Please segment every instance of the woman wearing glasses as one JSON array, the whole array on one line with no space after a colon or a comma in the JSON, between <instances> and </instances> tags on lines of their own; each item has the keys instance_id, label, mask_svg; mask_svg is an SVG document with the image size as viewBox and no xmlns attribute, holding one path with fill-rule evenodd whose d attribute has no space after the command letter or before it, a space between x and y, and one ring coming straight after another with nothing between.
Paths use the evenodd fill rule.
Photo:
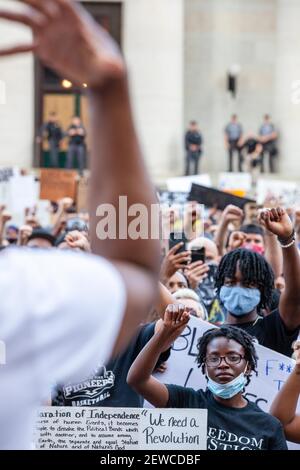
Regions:
<instances>
[{"instance_id":1,"label":"woman wearing glasses","mask_svg":"<svg viewBox=\"0 0 300 470\"><path fill-rule=\"evenodd\" d=\"M287 446L280 421L264 412L253 403L247 401L243 396L244 389L249 384L251 373L256 373L257 358L252 338L248 333L235 327L225 326L208 330L198 342L198 354L196 360L207 380L207 390L196 390L175 385L166 385L153 378L151 374L161 352L170 347L175 340L183 331L189 320L189 315L183 306L170 305L165 312L163 328L154 336L141 352L130 369L127 380L131 386L154 406L160 408L203 408L208 410L207 450L286 450Z\"/></svg>"}]
</instances>

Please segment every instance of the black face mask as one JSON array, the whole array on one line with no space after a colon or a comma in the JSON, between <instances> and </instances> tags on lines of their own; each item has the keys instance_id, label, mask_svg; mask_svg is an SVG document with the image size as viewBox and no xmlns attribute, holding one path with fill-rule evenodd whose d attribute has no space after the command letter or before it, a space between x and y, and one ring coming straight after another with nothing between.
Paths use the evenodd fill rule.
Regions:
<instances>
[{"instance_id":1,"label":"black face mask","mask_svg":"<svg viewBox=\"0 0 300 470\"><path fill-rule=\"evenodd\" d=\"M206 277L200 285L199 283L199 288L204 305L209 308L216 295L215 280L218 267L216 264L209 264L209 270Z\"/></svg>"}]
</instances>

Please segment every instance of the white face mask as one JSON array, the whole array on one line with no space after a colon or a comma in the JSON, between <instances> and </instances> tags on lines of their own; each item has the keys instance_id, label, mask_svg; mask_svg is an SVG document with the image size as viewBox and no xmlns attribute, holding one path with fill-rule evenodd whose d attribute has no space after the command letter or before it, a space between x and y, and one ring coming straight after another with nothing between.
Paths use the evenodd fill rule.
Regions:
<instances>
[{"instance_id":1,"label":"white face mask","mask_svg":"<svg viewBox=\"0 0 300 470\"><path fill-rule=\"evenodd\" d=\"M245 387L247 379L245 374L247 369L247 364L244 371L241 374L231 381L224 384L221 384L214 381L207 375L208 380L207 387L213 394L221 398L225 399L229 399L241 392Z\"/></svg>"}]
</instances>

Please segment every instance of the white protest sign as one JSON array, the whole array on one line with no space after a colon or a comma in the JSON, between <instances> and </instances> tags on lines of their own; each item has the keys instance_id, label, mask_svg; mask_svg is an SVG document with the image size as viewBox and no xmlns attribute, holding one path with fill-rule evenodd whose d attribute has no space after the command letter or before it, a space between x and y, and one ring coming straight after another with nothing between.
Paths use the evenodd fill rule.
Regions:
<instances>
[{"instance_id":1,"label":"white protest sign","mask_svg":"<svg viewBox=\"0 0 300 470\"><path fill-rule=\"evenodd\" d=\"M139 444L140 448L144 450L152 449L161 450L165 449L172 450L205 450L207 443L207 410L199 409L200 410L188 409L143 409L141 413Z\"/></svg>"},{"instance_id":2,"label":"white protest sign","mask_svg":"<svg viewBox=\"0 0 300 470\"><path fill-rule=\"evenodd\" d=\"M256 192L257 192L257 204L263 204L266 198L270 198L273 197L279 200L280 204L287 206L291 206L300 204L300 186L296 182L279 180L271 180L260 178L257 182Z\"/></svg>"},{"instance_id":3,"label":"white protest sign","mask_svg":"<svg viewBox=\"0 0 300 470\"><path fill-rule=\"evenodd\" d=\"M212 185L210 177L208 174L204 174L200 175L196 175L181 177L169 178L166 182L168 191L173 192L190 192L193 183L208 187L211 187Z\"/></svg>"},{"instance_id":4,"label":"white protest sign","mask_svg":"<svg viewBox=\"0 0 300 470\"><path fill-rule=\"evenodd\" d=\"M43 450L49 449L88 450L153 450L158 449L179 450L206 450L207 422L207 410L173 409L108 408L70 407L43 407L38 410L36 422L36 431L34 436L35 448Z\"/></svg>"},{"instance_id":5,"label":"white protest sign","mask_svg":"<svg viewBox=\"0 0 300 470\"><path fill-rule=\"evenodd\" d=\"M219 181L218 185L219 189L223 191L230 190L243 190L246 192L250 191L252 182L250 173L234 173L224 172L219 175Z\"/></svg>"},{"instance_id":6,"label":"white protest sign","mask_svg":"<svg viewBox=\"0 0 300 470\"><path fill-rule=\"evenodd\" d=\"M46 200L38 200L36 205L37 209L36 215L41 225L41 226L46 227L50 226L51 224L50 201Z\"/></svg>"},{"instance_id":7,"label":"white protest sign","mask_svg":"<svg viewBox=\"0 0 300 470\"><path fill-rule=\"evenodd\" d=\"M8 185L8 205L9 209L13 214L21 212L24 217L24 212L25 208L31 208L37 203L38 197L38 185L36 184L34 175L18 175L20 176L15 176L10 179Z\"/></svg>"},{"instance_id":8,"label":"white protest sign","mask_svg":"<svg viewBox=\"0 0 300 470\"><path fill-rule=\"evenodd\" d=\"M7 206L8 202L8 194L9 182L12 177L16 174L16 170L13 168L7 167L9 168L0 168L0 202L1 206L3 204Z\"/></svg>"}]
</instances>

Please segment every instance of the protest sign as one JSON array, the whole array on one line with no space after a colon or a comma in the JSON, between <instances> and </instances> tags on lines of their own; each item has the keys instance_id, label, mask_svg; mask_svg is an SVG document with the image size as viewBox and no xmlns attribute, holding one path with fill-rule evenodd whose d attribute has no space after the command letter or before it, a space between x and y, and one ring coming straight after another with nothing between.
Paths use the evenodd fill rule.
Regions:
<instances>
[{"instance_id":1,"label":"protest sign","mask_svg":"<svg viewBox=\"0 0 300 470\"><path fill-rule=\"evenodd\" d=\"M31 208L35 206L38 200L39 195L38 192L38 186L35 180L35 177L32 173L27 175L17 175L10 178L7 189L8 191L8 196L7 205L10 211L14 214L20 214L24 215L25 208Z\"/></svg>"},{"instance_id":2,"label":"protest sign","mask_svg":"<svg viewBox=\"0 0 300 470\"><path fill-rule=\"evenodd\" d=\"M71 170L49 169L41 169L40 182L40 199L44 199L53 201L57 201L65 197L71 197L74 201L76 197L77 187L77 172Z\"/></svg>"},{"instance_id":3,"label":"protest sign","mask_svg":"<svg viewBox=\"0 0 300 470\"><path fill-rule=\"evenodd\" d=\"M207 421L207 410L164 409L115 408L63 407L43 407L38 410L34 440L36 449L101 450L152 450L156 449L181 450L197 450L206 449Z\"/></svg>"},{"instance_id":4,"label":"protest sign","mask_svg":"<svg viewBox=\"0 0 300 470\"><path fill-rule=\"evenodd\" d=\"M287 207L291 207L295 205L300 205L300 187L297 183L292 181L276 180L271 180L260 178L257 182L256 193L257 191L257 200L258 204L263 204L265 200L273 198L277 199L279 204Z\"/></svg>"},{"instance_id":5,"label":"protest sign","mask_svg":"<svg viewBox=\"0 0 300 470\"><path fill-rule=\"evenodd\" d=\"M235 173L221 173L219 176L219 181L218 188L223 191L229 192L236 195L241 197L245 197L247 193L251 190L252 181L251 180L251 175L248 173Z\"/></svg>"},{"instance_id":6,"label":"protest sign","mask_svg":"<svg viewBox=\"0 0 300 470\"><path fill-rule=\"evenodd\" d=\"M229 193L212 188L209 188L193 183L190 193L187 199L191 201L196 201L208 207L215 207L220 210L224 210L227 206L227 205L232 204L243 209L247 203L255 203L255 200L239 197Z\"/></svg>"},{"instance_id":7,"label":"protest sign","mask_svg":"<svg viewBox=\"0 0 300 470\"><path fill-rule=\"evenodd\" d=\"M203 174L201 175L196 175L180 177L170 178L166 180L168 191L173 192L190 192L193 183L201 185L208 187L211 187L211 180L209 175L207 174Z\"/></svg>"}]
</instances>

